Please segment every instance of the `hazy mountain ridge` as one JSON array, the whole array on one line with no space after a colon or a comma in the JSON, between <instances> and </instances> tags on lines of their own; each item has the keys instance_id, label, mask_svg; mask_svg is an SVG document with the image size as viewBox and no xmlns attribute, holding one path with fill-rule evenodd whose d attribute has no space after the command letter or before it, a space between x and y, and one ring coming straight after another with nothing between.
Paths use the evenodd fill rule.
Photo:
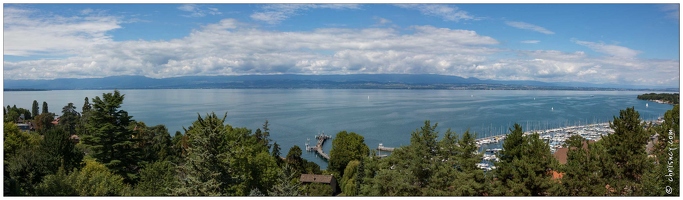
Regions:
<instances>
[{"instance_id":1,"label":"hazy mountain ridge","mask_svg":"<svg viewBox=\"0 0 683 200\"><path fill-rule=\"evenodd\" d=\"M361 88L368 89L375 88L398 89L526 89L586 89L590 90L611 89L664 89L678 91L678 88L651 87L610 84L595 84L574 82L562 83L552 83L537 81L513 81L483 80L475 78L466 78L455 76L424 74L364 74L342 75L296 75L287 74L283 75L253 75L231 76L188 76L156 79L143 76L115 76L100 78L64 78L49 80L4 80L4 90L29 89L52 90L91 89L187 89L210 88Z\"/></svg>"}]
</instances>

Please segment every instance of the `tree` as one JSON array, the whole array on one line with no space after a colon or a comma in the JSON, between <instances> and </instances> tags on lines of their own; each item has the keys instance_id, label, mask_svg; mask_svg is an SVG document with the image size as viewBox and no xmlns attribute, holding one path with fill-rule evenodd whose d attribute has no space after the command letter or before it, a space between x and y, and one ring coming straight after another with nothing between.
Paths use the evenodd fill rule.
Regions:
<instances>
[{"instance_id":1,"label":"tree","mask_svg":"<svg viewBox=\"0 0 683 200\"><path fill-rule=\"evenodd\" d=\"M606 191L604 185L606 184L601 178L603 169L600 166L600 158L604 155L602 149L596 146L600 144L589 143L582 137L578 135L573 135L565 142L569 150L567 154L567 163L560 169L563 174L560 184L561 191L556 192L556 195L579 196L598 196L605 195ZM586 146L584 149L584 143Z\"/></svg>"},{"instance_id":2,"label":"tree","mask_svg":"<svg viewBox=\"0 0 683 200\"><path fill-rule=\"evenodd\" d=\"M350 161L355 160L359 160L369 155L369 149L364 142L364 137L360 135L353 132L349 133L342 131L337 133L332 143L332 148L330 151L330 158L329 163L328 170L332 172L339 181L343 177L345 168Z\"/></svg>"},{"instance_id":3,"label":"tree","mask_svg":"<svg viewBox=\"0 0 683 200\"><path fill-rule=\"evenodd\" d=\"M4 122L3 133L3 150L4 158L6 159L10 156L24 149L30 148L38 145L40 141L40 137L26 132L20 131L17 125L11 122Z\"/></svg>"},{"instance_id":4,"label":"tree","mask_svg":"<svg viewBox=\"0 0 683 200\"><path fill-rule=\"evenodd\" d=\"M48 106L47 102L44 101L43 103L42 112L41 114L49 113Z\"/></svg>"},{"instance_id":5,"label":"tree","mask_svg":"<svg viewBox=\"0 0 683 200\"><path fill-rule=\"evenodd\" d=\"M89 111L91 110L91 107L92 109L90 102L89 104L89 100L88 97L85 97L84 102L84 104L82 108L82 114L84 114Z\"/></svg>"},{"instance_id":6,"label":"tree","mask_svg":"<svg viewBox=\"0 0 683 200\"><path fill-rule=\"evenodd\" d=\"M79 115L81 114L76 111L76 107L72 104L74 103L68 103L67 105L63 107L62 112L62 116L60 116L59 121L59 125L71 135L76 134L76 126L78 123L81 116Z\"/></svg>"},{"instance_id":7,"label":"tree","mask_svg":"<svg viewBox=\"0 0 683 200\"><path fill-rule=\"evenodd\" d=\"M9 122L16 123L16 122L20 115L17 111L10 109L8 109L7 114L5 116L4 122Z\"/></svg>"},{"instance_id":8,"label":"tree","mask_svg":"<svg viewBox=\"0 0 683 200\"><path fill-rule=\"evenodd\" d=\"M179 167L179 187L173 191L173 195L188 196L211 196L230 195L229 188L238 182L239 177L234 177L229 160L230 152L230 147L237 144L228 142L227 135L231 128L230 126L224 124L227 113L221 119L214 113L206 115L203 119L199 114L197 120L189 128L185 130L185 134L188 138L188 143L187 152L184 165Z\"/></svg>"},{"instance_id":9,"label":"tree","mask_svg":"<svg viewBox=\"0 0 683 200\"><path fill-rule=\"evenodd\" d=\"M441 150L436 140L438 133L436 130L437 125L432 126L430 122L426 120L424 126L412 132L410 145L394 149L391 155L380 160L376 166L370 164L369 169L364 169L366 175L370 180L367 179L363 181L371 186L362 189L364 195L407 196L432 195L448 195L441 192L444 185L450 185L452 181L448 179L451 173L447 170L454 170L454 166L445 164L439 154ZM441 180L436 176L445 174L449 174L446 180ZM441 169L446 170L444 173L440 173Z\"/></svg>"},{"instance_id":10,"label":"tree","mask_svg":"<svg viewBox=\"0 0 683 200\"><path fill-rule=\"evenodd\" d=\"M126 195L130 188L124 183L124 178L109 171L106 166L92 159L85 159L85 166L80 170L72 172L67 178L67 182L75 189L77 194L81 196L119 196Z\"/></svg>"},{"instance_id":11,"label":"tree","mask_svg":"<svg viewBox=\"0 0 683 200\"><path fill-rule=\"evenodd\" d=\"M409 155L414 158L408 166L408 170L415 176L416 180L415 184L420 188L426 186L429 178L432 174L432 168L429 167L435 160L436 155L439 150L436 139L439 133L435 130L438 124L437 122L432 126L430 125L430 121L426 120L423 127L411 133L411 143L407 149Z\"/></svg>"},{"instance_id":12,"label":"tree","mask_svg":"<svg viewBox=\"0 0 683 200\"><path fill-rule=\"evenodd\" d=\"M93 99L93 110L89 112L88 121L86 128L90 134L82 137L82 142L91 152L91 156L101 163L102 163L114 173L124 177L127 183L135 183L139 157L138 151L134 146L137 140L133 138L133 131L128 128L129 124L133 121L126 111L119 109L125 97L117 89L113 93L104 93L101 98L98 96Z\"/></svg>"},{"instance_id":13,"label":"tree","mask_svg":"<svg viewBox=\"0 0 683 200\"><path fill-rule=\"evenodd\" d=\"M78 194L76 190L72 185L72 183L68 181L68 176L66 170L62 167L60 167L57 172L58 173L48 175L43 178L42 182L39 183L36 188L36 196L77 196Z\"/></svg>"},{"instance_id":14,"label":"tree","mask_svg":"<svg viewBox=\"0 0 683 200\"><path fill-rule=\"evenodd\" d=\"M451 195L460 196L478 196L488 193L487 189L485 176L483 171L476 166L482 159L482 153L478 153L478 148L475 139L477 137L468 130L463 134L461 139L457 141L457 145L452 144L447 146L456 146L457 152L455 159L457 163L456 166L457 171L455 173L455 183L451 183L455 186ZM446 135L448 135L450 131L447 131ZM446 140L446 136L442 141Z\"/></svg>"},{"instance_id":15,"label":"tree","mask_svg":"<svg viewBox=\"0 0 683 200\"><path fill-rule=\"evenodd\" d=\"M649 138L647 133L644 129L638 113L633 107L620 111L619 117L613 117L614 121L610 122L610 126L615 132L607 136L603 136L602 140L607 154L612 166L605 166L603 175L611 187L615 189L614 195L642 195L641 177L646 169L651 168L651 163L647 158L645 147Z\"/></svg>"},{"instance_id":16,"label":"tree","mask_svg":"<svg viewBox=\"0 0 683 200\"><path fill-rule=\"evenodd\" d=\"M266 120L263 125L263 131L260 130L262 129L257 129L254 136L256 137L258 142L267 148L269 151L271 147L270 142L273 141L269 138L270 134L269 130L270 130L268 126L269 126L268 120Z\"/></svg>"},{"instance_id":17,"label":"tree","mask_svg":"<svg viewBox=\"0 0 683 200\"><path fill-rule=\"evenodd\" d=\"M287 164L285 164L279 174L276 183L268 192L268 196L299 196L299 192L300 186L297 173L295 169L291 167Z\"/></svg>"},{"instance_id":18,"label":"tree","mask_svg":"<svg viewBox=\"0 0 683 200\"><path fill-rule=\"evenodd\" d=\"M41 133L43 133L48 130L52 129L54 126L54 124L52 124L52 121L54 121L54 115L51 113L43 113L35 117L34 122L35 126L35 130Z\"/></svg>"},{"instance_id":19,"label":"tree","mask_svg":"<svg viewBox=\"0 0 683 200\"><path fill-rule=\"evenodd\" d=\"M173 189L177 187L176 172L176 166L172 163L168 161L161 160L149 164L144 167L140 172L140 182L136 185L135 190L136 195L143 196L163 196L171 194Z\"/></svg>"},{"instance_id":20,"label":"tree","mask_svg":"<svg viewBox=\"0 0 683 200\"><path fill-rule=\"evenodd\" d=\"M3 179L4 183L4 193L6 196L29 195L35 195L34 189L43 177L49 173L49 169L45 163L46 157L40 150L38 146L41 141L40 136L21 131L15 124L10 122L4 124L4 130L3 134L4 142L3 146L4 162L4 175Z\"/></svg>"},{"instance_id":21,"label":"tree","mask_svg":"<svg viewBox=\"0 0 683 200\"><path fill-rule=\"evenodd\" d=\"M89 102L88 97L85 97L85 101L83 106L82 109L81 116L79 122L76 127L76 133L82 136L89 135L88 133L89 133L87 129L88 119L90 118L90 114L89 113L91 109L92 108L90 103Z\"/></svg>"},{"instance_id":22,"label":"tree","mask_svg":"<svg viewBox=\"0 0 683 200\"><path fill-rule=\"evenodd\" d=\"M70 171L76 168L79 168L82 160L84 156L82 152L77 150L73 141L71 141L69 133L59 129L52 129L45 132L44 137L40 144L43 154L47 156L47 160L45 163L51 171L51 173L55 173L57 169L61 167L67 171Z\"/></svg>"},{"instance_id":23,"label":"tree","mask_svg":"<svg viewBox=\"0 0 683 200\"><path fill-rule=\"evenodd\" d=\"M304 191L305 196L331 196L333 195L333 191L331 187L329 185L320 183L311 183L304 186L302 186Z\"/></svg>"},{"instance_id":24,"label":"tree","mask_svg":"<svg viewBox=\"0 0 683 200\"><path fill-rule=\"evenodd\" d=\"M340 187L343 193L347 196L355 196L359 194L357 193L356 192L356 180L357 176L358 168L361 162L357 160L353 160L348 163L346 168L345 168L343 177L340 181Z\"/></svg>"},{"instance_id":25,"label":"tree","mask_svg":"<svg viewBox=\"0 0 683 200\"><path fill-rule=\"evenodd\" d=\"M32 111L31 113L33 117L34 115L34 117L38 115L39 113L39 105L37 101L35 100L34 99L32 106Z\"/></svg>"},{"instance_id":26,"label":"tree","mask_svg":"<svg viewBox=\"0 0 683 200\"><path fill-rule=\"evenodd\" d=\"M175 135L171 138L173 155L175 155L175 160L174 158L173 162L180 165L182 163L183 159L182 159L186 154L185 155L185 150L188 146L187 141L187 136L182 134L180 131L176 131Z\"/></svg>"},{"instance_id":27,"label":"tree","mask_svg":"<svg viewBox=\"0 0 683 200\"><path fill-rule=\"evenodd\" d=\"M527 136L523 136L522 128L519 124L515 124L511 132L507 137L503 144L503 149L500 153L500 162L496 163L495 177L497 178L496 185L497 189L494 194L498 195L519 196L523 195L544 196L549 194L548 192L552 186L553 182L551 179L552 173L552 166L555 166L555 160L550 153L549 146L535 133Z\"/></svg>"},{"instance_id":28,"label":"tree","mask_svg":"<svg viewBox=\"0 0 683 200\"><path fill-rule=\"evenodd\" d=\"M13 107L9 107L9 105L8 105L6 110L7 114L5 117L5 122L14 122L16 123L19 118L21 118L25 120L32 119L31 111L23 108L17 108L15 104Z\"/></svg>"},{"instance_id":29,"label":"tree","mask_svg":"<svg viewBox=\"0 0 683 200\"><path fill-rule=\"evenodd\" d=\"M276 141L273 145L273 147L272 151L271 156L275 159L278 166L278 167L282 167L282 165L284 162L281 157L281 152L280 154L281 149L279 145Z\"/></svg>"},{"instance_id":30,"label":"tree","mask_svg":"<svg viewBox=\"0 0 683 200\"><path fill-rule=\"evenodd\" d=\"M177 161L177 155L173 149L173 146L170 134L164 125L160 125L149 127L143 122L136 122L129 125L134 131L134 137L136 140L136 148L138 148L141 156L140 161L146 163L150 163L163 160L169 160Z\"/></svg>"},{"instance_id":31,"label":"tree","mask_svg":"<svg viewBox=\"0 0 683 200\"><path fill-rule=\"evenodd\" d=\"M176 161L179 155L173 150L173 146L170 134L167 128L163 125L158 125L151 128L151 129L155 134L152 145L153 144L152 148L156 154L157 161L167 160L168 161Z\"/></svg>"},{"instance_id":32,"label":"tree","mask_svg":"<svg viewBox=\"0 0 683 200\"><path fill-rule=\"evenodd\" d=\"M302 155L302 151L300 147L296 145L292 146L294 147L291 147L286 157L287 164L295 171L294 173L300 174L305 172L304 159L300 156Z\"/></svg>"}]
</instances>

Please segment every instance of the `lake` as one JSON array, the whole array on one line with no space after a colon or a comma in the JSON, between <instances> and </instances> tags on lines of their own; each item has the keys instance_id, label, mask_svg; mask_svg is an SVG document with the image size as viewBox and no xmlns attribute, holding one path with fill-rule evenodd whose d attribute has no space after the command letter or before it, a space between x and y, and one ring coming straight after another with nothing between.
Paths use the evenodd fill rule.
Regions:
<instances>
[{"instance_id":1,"label":"lake","mask_svg":"<svg viewBox=\"0 0 683 200\"><path fill-rule=\"evenodd\" d=\"M177 131L181 131L197 119L197 113L204 115L213 111L220 115L228 111L227 123L235 127L246 127L255 131L267 119L270 125L271 139L281 145L283 157L296 144L304 150L307 139L311 139L311 145L315 145L315 135L319 133L332 134L345 130L363 135L368 146L373 150L381 143L388 147L396 147L409 144L411 132L423 126L425 119L438 124L438 129L443 134L448 127L459 134L468 129L481 136L501 133L517 122L525 128L537 129L608 121L619 115L619 110L634 106L643 119L656 119L673 106L636 99L637 95L647 93L640 91L598 91L484 90L410 90L334 89L160 89L156 90L120 90L126 96L121 109L128 111L134 120L145 122L149 126L164 124L172 135ZM80 112L85 97L91 99L114 90L57 90L53 91L20 91L4 92L3 104L31 109L33 100L38 100L40 107L45 100L51 113L61 114L61 108L71 101ZM304 153L303 157L317 163L324 169L328 165L312 153ZM332 142L328 141L323 148L328 154Z\"/></svg>"}]
</instances>

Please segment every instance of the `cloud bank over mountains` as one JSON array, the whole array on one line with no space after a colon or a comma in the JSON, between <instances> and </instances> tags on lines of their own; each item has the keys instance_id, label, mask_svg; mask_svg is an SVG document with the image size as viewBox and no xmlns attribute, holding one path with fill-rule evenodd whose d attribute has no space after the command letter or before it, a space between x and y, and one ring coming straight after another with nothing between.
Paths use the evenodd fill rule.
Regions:
<instances>
[{"instance_id":1,"label":"cloud bank over mountains","mask_svg":"<svg viewBox=\"0 0 683 200\"><path fill-rule=\"evenodd\" d=\"M502 80L530 80L556 82L577 81L596 83L619 83L639 85L679 85L679 60L638 59L640 51L623 46L595 41L571 39L572 43L589 48L601 56L589 56L584 51L566 52L555 50L520 50L503 47L500 40L471 30L436 27L431 25L415 25L407 27L319 28L308 31L278 31L261 28L249 21L225 18L216 23L205 24L183 37L169 40L140 40L114 41L109 33L123 27L126 22L124 18L86 10L79 15L67 16L40 13L34 10L11 7L4 7L4 55L26 57L17 61L3 61L5 79L36 79L101 77L120 75L142 75L155 78L204 75L294 74L436 74ZM279 24L300 12L310 9L363 9L358 5L310 5L306 4L284 5L267 5L249 16L254 20L269 24ZM420 12L425 15L439 17L446 21L477 20L475 16L453 6L400 4L399 7ZM209 6L184 5L177 7L187 18L222 14L219 10ZM542 27L524 22L507 21L505 25L548 35L556 33ZM522 40L523 45L539 45L540 40ZM376 17L367 20L376 21L385 18Z\"/></svg>"}]
</instances>

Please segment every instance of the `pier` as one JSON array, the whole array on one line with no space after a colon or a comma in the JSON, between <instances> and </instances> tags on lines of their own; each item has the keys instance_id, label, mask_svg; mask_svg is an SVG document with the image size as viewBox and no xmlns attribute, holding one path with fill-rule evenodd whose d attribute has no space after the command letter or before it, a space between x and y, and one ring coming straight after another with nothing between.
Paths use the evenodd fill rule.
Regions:
<instances>
[{"instance_id":1,"label":"pier","mask_svg":"<svg viewBox=\"0 0 683 200\"><path fill-rule=\"evenodd\" d=\"M391 147L387 147L383 146L383 145L381 142L377 148L377 150L382 151L384 151L393 152L395 148Z\"/></svg>"},{"instance_id":2,"label":"pier","mask_svg":"<svg viewBox=\"0 0 683 200\"><path fill-rule=\"evenodd\" d=\"M393 152L395 148L391 147L386 147L382 145L384 144L380 143L379 144L377 148L378 152L377 156L380 158L383 158L388 156L388 154L386 154L382 155L382 151L391 152Z\"/></svg>"},{"instance_id":3,"label":"pier","mask_svg":"<svg viewBox=\"0 0 683 200\"><path fill-rule=\"evenodd\" d=\"M307 141L306 146L306 150L310 152L311 151L313 151L320 155L324 160L329 161L330 157L325 153L323 151L322 147L326 140L331 138L331 136L330 135L326 135L323 133L320 134L315 136L317 143L314 147L309 145Z\"/></svg>"}]
</instances>

